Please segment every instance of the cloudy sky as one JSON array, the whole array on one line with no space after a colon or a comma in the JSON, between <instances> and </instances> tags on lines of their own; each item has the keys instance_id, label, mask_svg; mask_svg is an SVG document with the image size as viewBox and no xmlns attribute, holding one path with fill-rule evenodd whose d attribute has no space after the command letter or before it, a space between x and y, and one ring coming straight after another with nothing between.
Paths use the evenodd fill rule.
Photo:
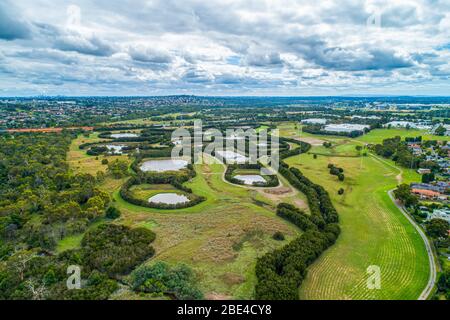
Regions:
<instances>
[{"instance_id":1,"label":"cloudy sky","mask_svg":"<svg viewBox=\"0 0 450 320\"><path fill-rule=\"evenodd\" d=\"M127 1L99 0L52 1L48 0L0 0L0 96L49 94L54 95L153 95L178 94L221 95L356 95L372 94L450 95L450 0L241 0L131 0Z\"/></svg>"}]
</instances>

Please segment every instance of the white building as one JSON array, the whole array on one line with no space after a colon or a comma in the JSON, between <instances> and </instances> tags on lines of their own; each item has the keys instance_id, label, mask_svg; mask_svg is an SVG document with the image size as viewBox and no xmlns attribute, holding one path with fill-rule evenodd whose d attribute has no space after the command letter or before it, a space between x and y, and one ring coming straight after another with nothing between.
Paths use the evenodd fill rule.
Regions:
<instances>
[{"instance_id":1,"label":"white building","mask_svg":"<svg viewBox=\"0 0 450 320\"><path fill-rule=\"evenodd\" d=\"M365 128L370 129L370 125L352 124L330 124L325 126L324 131L331 132L344 132L349 133L355 131L364 131Z\"/></svg>"},{"instance_id":2,"label":"white building","mask_svg":"<svg viewBox=\"0 0 450 320\"><path fill-rule=\"evenodd\" d=\"M399 128L404 128L408 127L414 129L423 130L427 130L431 129L431 126L424 123L416 123L408 121L392 121L390 122L385 124L384 127Z\"/></svg>"},{"instance_id":3,"label":"white building","mask_svg":"<svg viewBox=\"0 0 450 320\"><path fill-rule=\"evenodd\" d=\"M315 118L311 118L309 119L305 119L301 121L301 123L308 124L318 124L323 125L327 123L327 119Z\"/></svg>"},{"instance_id":4,"label":"white building","mask_svg":"<svg viewBox=\"0 0 450 320\"><path fill-rule=\"evenodd\" d=\"M374 116L362 116L357 115L349 117L352 119L381 119L381 117L373 115Z\"/></svg>"}]
</instances>

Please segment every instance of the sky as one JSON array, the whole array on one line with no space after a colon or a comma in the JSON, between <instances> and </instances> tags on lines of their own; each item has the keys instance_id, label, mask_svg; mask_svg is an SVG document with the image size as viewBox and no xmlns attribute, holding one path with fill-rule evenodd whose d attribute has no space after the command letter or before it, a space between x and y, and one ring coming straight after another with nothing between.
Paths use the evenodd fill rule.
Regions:
<instances>
[{"instance_id":1,"label":"sky","mask_svg":"<svg viewBox=\"0 0 450 320\"><path fill-rule=\"evenodd\" d=\"M450 0L314 0L148 0L115 1L111 0L59 0L0 0L0 96L61 95L75 96L94 95L169 95L173 94L302 96L311 95L450 95Z\"/></svg>"}]
</instances>

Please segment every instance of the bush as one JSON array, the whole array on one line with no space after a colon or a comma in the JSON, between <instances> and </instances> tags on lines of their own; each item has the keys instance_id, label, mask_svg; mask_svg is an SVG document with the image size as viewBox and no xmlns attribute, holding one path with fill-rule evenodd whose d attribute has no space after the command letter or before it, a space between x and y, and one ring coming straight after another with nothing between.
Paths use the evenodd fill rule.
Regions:
<instances>
[{"instance_id":1,"label":"bush","mask_svg":"<svg viewBox=\"0 0 450 320\"><path fill-rule=\"evenodd\" d=\"M106 218L111 219L116 219L120 217L121 215L121 214L120 210L115 207L111 206L106 210Z\"/></svg>"},{"instance_id":2,"label":"bush","mask_svg":"<svg viewBox=\"0 0 450 320\"><path fill-rule=\"evenodd\" d=\"M159 296L167 294L175 296L176 299L185 300L198 300L203 298L203 294L201 292L196 286L195 278L191 269L185 265L179 265L171 268L170 266L163 262L158 262L151 266L141 266L132 273L132 286L134 291L150 293Z\"/></svg>"},{"instance_id":3,"label":"bush","mask_svg":"<svg viewBox=\"0 0 450 320\"><path fill-rule=\"evenodd\" d=\"M90 270L96 270L107 274L111 277L115 277L130 272L133 268L147 259L154 254L154 250L151 244L155 238L155 234L150 230L143 228L139 228L131 229L125 226L110 224L103 224L93 230L88 231L82 239L82 257L85 264Z\"/></svg>"},{"instance_id":4,"label":"bush","mask_svg":"<svg viewBox=\"0 0 450 320\"><path fill-rule=\"evenodd\" d=\"M109 159L102 159L101 163L103 164L101 165L107 165L109 161L107 160Z\"/></svg>"},{"instance_id":5,"label":"bush","mask_svg":"<svg viewBox=\"0 0 450 320\"><path fill-rule=\"evenodd\" d=\"M341 188L338 190L338 194L341 195L345 193L343 192L345 192L343 188Z\"/></svg>"},{"instance_id":6,"label":"bush","mask_svg":"<svg viewBox=\"0 0 450 320\"><path fill-rule=\"evenodd\" d=\"M274 233L272 237L274 240L281 241L285 240L285 237L283 233L279 231L278 231Z\"/></svg>"}]
</instances>

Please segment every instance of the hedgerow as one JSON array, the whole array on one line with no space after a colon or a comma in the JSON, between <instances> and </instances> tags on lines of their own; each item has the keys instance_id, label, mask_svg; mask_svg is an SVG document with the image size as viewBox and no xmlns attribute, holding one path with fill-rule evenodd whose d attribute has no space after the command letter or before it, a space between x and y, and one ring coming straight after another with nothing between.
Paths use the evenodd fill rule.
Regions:
<instances>
[{"instance_id":1,"label":"hedgerow","mask_svg":"<svg viewBox=\"0 0 450 320\"><path fill-rule=\"evenodd\" d=\"M298 288L306 276L307 268L324 251L335 242L340 233L338 222L338 215L326 190L321 186L313 183L296 168L291 168L282 161L279 172L296 188L306 195L311 214L307 215L302 211L289 204L281 203L277 209L277 215L299 227L304 233L282 248L270 252L258 259L255 270L258 281L255 290L256 299L283 300L293 300L298 299ZM303 142L295 141L300 147L280 155L283 160L293 154L297 154L308 151L311 146Z\"/></svg>"}]
</instances>

